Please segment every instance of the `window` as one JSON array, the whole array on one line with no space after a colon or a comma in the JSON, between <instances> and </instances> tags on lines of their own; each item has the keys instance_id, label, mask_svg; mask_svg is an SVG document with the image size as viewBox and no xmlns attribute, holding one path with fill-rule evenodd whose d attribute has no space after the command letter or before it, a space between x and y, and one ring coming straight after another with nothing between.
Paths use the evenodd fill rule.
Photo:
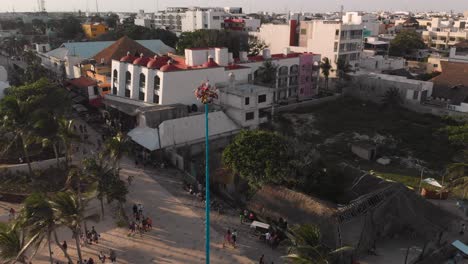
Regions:
<instances>
[{"instance_id":1,"label":"window","mask_svg":"<svg viewBox=\"0 0 468 264\"><path fill-rule=\"evenodd\" d=\"M139 91L139 100L140 100L144 101L145 99L145 93L141 91Z\"/></svg>"},{"instance_id":2,"label":"window","mask_svg":"<svg viewBox=\"0 0 468 264\"><path fill-rule=\"evenodd\" d=\"M129 99L130 95L130 89L125 89L125 97L128 97Z\"/></svg>"},{"instance_id":3,"label":"window","mask_svg":"<svg viewBox=\"0 0 468 264\"><path fill-rule=\"evenodd\" d=\"M340 29L336 29L335 34L335 36L338 36L340 31L338 30Z\"/></svg>"},{"instance_id":4,"label":"window","mask_svg":"<svg viewBox=\"0 0 468 264\"><path fill-rule=\"evenodd\" d=\"M113 81L114 83L118 81L118 73L116 69L114 69L113 74Z\"/></svg>"},{"instance_id":5,"label":"window","mask_svg":"<svg viewBox=\"0 0 468 264\"><path fill-rule=\"evenodd\" d=\"M112 94L117 95L117 89L115 85L114 85L112 89Z\"/></svg>"},{"instance_id":6,"label":"window","mask_svg":"<svg viewBox=\"0 0 468 264\"><path fill-rule=\"evenodd\" d=\"M264 93L263 95L259 95L258 98L258 103L261 103L266 102L266 96Z\"/></svg>"},{"instance_id":7,"label":"window","mask_svg":"<svg viewBox=\"0 0 468 264\"><path fill-rule=\"evenodd\" d=\"M156 94L154 94L153 101L153 103L158 104L159 104L159 96Z\"/></svg>"},{"instance_id":8,"label":"window","mask_svg":"<svg viewBox=\"0 0 468 264\"><path fill-rule=\"evenodd\" d=\"M160 78L157 76L155 76L154 79L154 88L155 92L156 90L160 90Z\"/></svg>"},{"instance_id":9,"label":"window","mask_svg":"<svg viewBox=\"0 0 468 264\"><path fill-rule=\"evenodd\" d=\"M419 96L419 91L414 91L413 96L413 100L418 100Z\"/></svg>"},{"instance_id":10,"label":"window","mask_svg":"<svg viewBox=\"0 0 468 264\"><path fill-rule=\"evenodd\" d=\"M141 73L140 76L139 82L139 86L140 88L144 88L146 85L146 78L145 74Z\"/></svg>"},{"instance_id":11,"label":"window","mask_svg":"<svg viewBox=\"0 0 468 264\"><path fill-rule=\"evenodd\" d=\"M433 67L436 68L438 67L438 64L433 64Z\"/></svg>"},{"instance_id":12,"label":"window","mask_svg":"<svg viewBox=\"0 0 468 264\"><path fill-rule=\"evenodd\" d=\"M93 87L94 95L99 95L98 87L96 86Z\"/></svg>"},{"instance_id":13,"label":"window","mask_svg":"<svg viewBox=\"0 0 468 264\"><path fill-rule=\"evenodd\" d=\"M246 121L253 120L254 118L254 112L249 112L247 113L246 113L245 117Z\"/></svg>"},{"instance_id":14,"label":"window","mask_svg":"<svg viewBox=\"0 0 468 264\"><path fill-rule=\"evenodd\" d=\"M338 42L335 42L334 45L334 52L337 52L338 48Z\"/></svg>"},{"instance_id":15,"label":"window","mask_svg":"<svg viewBox=\"0 0 468 264\"><path fill-rule=\"evenodd\" d=\"M130 85L131 81L131 74L128 70L126 73L126 77L125 81L126 79L126 84L129 85Z\"/></svg>"},{"instance_id":16,"label":"window","mask_svg":"<svg viewBox=\"0 0 468 264\"><path fill-rule=\"evenodd\" d=\"M268 116L268 115L267 111L265 111L259 110L259 118L263 118Z\"/></svg>"},{"instance_id":17,"label":"window","mask_svg":"<svg viewBox=\"0 0 468 264\"><path fill-rule=\"evenodd\" d=\"M249 105L250 103L250 97L246 97L245 100L245 105Z\"/></svg>"},{"instance_id":18,"label":"window","mask_svg":"<svg viewBox=\"0 0 468 264\"><path fill-rule=\"evenodd\" d=\"M219 20L221 18L218 16L213 16L213 20Z\"/></svg>"},{"instance_id":19,"label":"window","mask_svg":"<svg viewBox=\"0 0 468 264\"><path fill-rule=\"evenodd\" d=\"M306 29L301 29L300 32L301 35L306 35L307 31Z\"/></svg>"}]
</instances>

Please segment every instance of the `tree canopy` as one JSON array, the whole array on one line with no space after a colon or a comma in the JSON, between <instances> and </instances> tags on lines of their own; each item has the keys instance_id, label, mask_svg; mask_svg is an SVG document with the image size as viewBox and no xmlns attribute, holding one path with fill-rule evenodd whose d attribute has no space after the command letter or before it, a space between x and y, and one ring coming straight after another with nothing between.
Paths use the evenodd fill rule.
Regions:
<instances>
[{"instance_id":1,"label":"tree canopy","mask_svg":"<svg viewBox=\"0 0 468 264\"><path fill-rule=\"evenodd\" d=\"M404 30L399 33L396 36L390 43L390 47L389 54L392 56L404 56L410 53L411 51L419 49L423 49L426 47L420 35L416 31L412 30Z\"/></svg>"},{"instance_id":2,"label":"tree canopy","mask_svg":"<svg viewBox=\"0 0 468 264\"><path fill-rule=\"evenodd\" d=\"M178 39L176 35L172 32L164 29L151 29L144 27L132 24L133 25L124 25L97 37L95 41L112 41L117 40L123 36L127 36L132 39L136 40L155 39L159 39L167 45L175 48L176 43Z\"/></svg>"},{"instance_id":3,"label":"tree canopy","mask_svg":"<svg viewBox=\"0 0 468 264\"><path fill-rule=\"evenodd\" d=\"M176 46L177 53L183 55L187 48L219 47L227 47L231 53L232 52L234 57L238 57L240 51L248 51L248 34L245 32L238 32L222 30L207 29L203 29L190 32L184 32L180 35L179 40Z\"/></svg>"},{"instance_id":4,"label":"tree canopy","mask_svg":"<svg viewBox=\"0 0 468 264\"><path fill-rule=\"evenodd\" d=\"M280 135L270 132L258 130L244 130L239 133L232 142L223 152L222 159L225 166L233 172L238 174L242 178L248 182L251 187L256 188L269 183L278 183L287 177L290 171L289 157L286 142Z\"/></svg>"}]
</instances>

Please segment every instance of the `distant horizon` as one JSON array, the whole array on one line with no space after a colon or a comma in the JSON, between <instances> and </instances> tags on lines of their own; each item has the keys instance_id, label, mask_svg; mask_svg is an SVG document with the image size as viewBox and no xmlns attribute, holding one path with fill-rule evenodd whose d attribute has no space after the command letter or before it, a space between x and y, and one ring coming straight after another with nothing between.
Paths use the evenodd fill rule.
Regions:
<instances>
[{"instance_id":1,"label":"distant horizon","mask_svg":"<svg viewBox=\"0 0 468 264\"><path fill-rule=\"evenodd\" d=\"M260 11L280 13L295 12L307 12L314 13L335 12L340 11L340 6L343 5L345 11L365 11L369 12L382 11L437 12L447 12L462 13L468 10L468 0L447 0L451 3L433 0L395 0L391 1L385 0L329 0L325 4L323 0L288 0L288 6L281 1L261 0L161 0L138 0L133 2L118 0L97 0L99 12L126 12L135 13L142 9L147 13L151 13L157 10L163 10L167 7L187 7L191 6L210 7L242 7L244 13L256 13ZM80 10L83 12L96 12L96 0L68 0L65 5L62 0L45 0L45 7L47 12L77 12ZM38 12L37 0L1 0L4 4L0 6L0 12Z\"/></svg>"}]
</instances>

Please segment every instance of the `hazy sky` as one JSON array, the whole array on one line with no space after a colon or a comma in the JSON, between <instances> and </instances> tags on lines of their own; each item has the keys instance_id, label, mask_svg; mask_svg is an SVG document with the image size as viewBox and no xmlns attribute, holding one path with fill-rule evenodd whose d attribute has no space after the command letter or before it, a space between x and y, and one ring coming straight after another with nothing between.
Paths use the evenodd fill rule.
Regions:
<instances>
[{"instance_id":1,"label":"hazy sky","mask_svg":"<svg viewBox=\"0 0 468 264\"><path fill-rule=\"evenodd\" d=\"M344 5L345 10L351 11L358 10L362 11L391 10L429 11L433 10L442 11L448 11L452 9L457 12L468 10L468 0L364 0L98 0L99 11L127 11L135 12L141 9L149 12L169 6L230 6L243 7L245 12L262 10L266 11L283 12L288 10L293 11L307 11L311 12L336 11L340 10L340 5ZM96 7L96 0L45 0L47 11L69 11L86 10L95 11ZM17 11L33 11L37 10L37 0L0 0L0 12L16 10Z\"/></svg>"}]
</instances>

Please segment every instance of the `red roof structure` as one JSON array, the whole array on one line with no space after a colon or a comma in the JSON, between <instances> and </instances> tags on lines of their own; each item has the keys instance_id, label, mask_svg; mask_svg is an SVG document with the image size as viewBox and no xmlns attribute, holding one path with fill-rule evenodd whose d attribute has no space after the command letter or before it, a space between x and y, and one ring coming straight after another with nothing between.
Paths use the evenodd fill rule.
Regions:
<instances>
[{"instance_id":1,"label":"red roof structure","mask_svg":"<svg viewBox=\"0 0 468 264\"><path fill-rule=\"evenodd\" d=\"M88 88L86 87L97 85L97 83L96 81L86 77L81 76L83 77L81 77L74 79L68 81L69 84L75 87L82 88Z\"/></svg>"},{"instance_id":2,"label":"red roof structure","mask_svg":"<svg viewBox=\"0 0 468 264\"><path fill-rule=\"evenodd\" d=\"M93 58L99 63L104 62L104 64L110 65L113 60L119 60L123 62L133 62L137 58L133 56L133 60L129 61L130 59L127 55L136 54L138 55L143 54L146 56L152 57L156 54L147 48L135 41L125 36L118 40L108 47L96 54ZM122 61L125 56L126 60Z\"/></svg>"}]
</instances>

